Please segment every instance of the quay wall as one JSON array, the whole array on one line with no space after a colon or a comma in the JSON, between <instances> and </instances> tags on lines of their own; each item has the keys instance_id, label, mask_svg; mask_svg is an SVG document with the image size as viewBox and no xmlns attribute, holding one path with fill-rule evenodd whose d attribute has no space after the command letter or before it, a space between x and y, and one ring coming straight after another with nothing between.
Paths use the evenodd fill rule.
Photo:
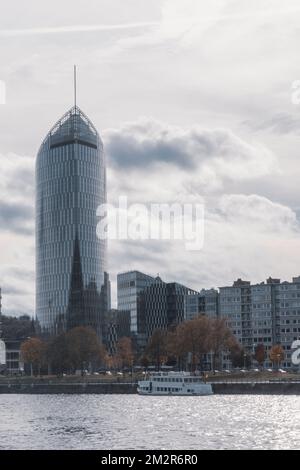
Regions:
<instances>
[{"instance_id":1,"label":"quay wall","mask_svg":"<svg viewBox=\"0 0 300 470\"><path fill-rule=\"evenodd\" d=\"M102 383L48 383L34 382L30 383L2 382L0 385L0 394L137 394L137 384L129 382L127 383L110 383L106 382ZM271 394L300 395L300 381L288 382L260 382L256 381L248 382L212 382L213 390L215 394Z\"/></svg>"}]
</instances>

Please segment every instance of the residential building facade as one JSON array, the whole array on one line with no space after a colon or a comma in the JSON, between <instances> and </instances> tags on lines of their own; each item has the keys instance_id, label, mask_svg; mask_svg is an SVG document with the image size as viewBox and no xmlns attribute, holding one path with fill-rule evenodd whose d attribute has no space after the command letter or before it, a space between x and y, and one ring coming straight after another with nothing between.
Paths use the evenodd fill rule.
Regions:
<instances>
[{"instance_id":1,"label":"residential building facade","mask_svg":"<svg viewBox=\"0 0 300 470\"><path fill-rule=\"evenodd\" d=\"M272 365L268 357L269 352L273 345L280 344L284 350L285 358L281 365L286 368L292 368L291 357L291 344L300 338L300 277L296 277L290 282L282 282L278 279L269 278L266 282L252 285L248 281L237 280L231 287L221 287L219 295L219 315L226 318L228 325L246 352L253 357L257 344L263 344L266 351L265 367L271 367ZM230 357L224 356L225 368L230 366Z\"/></svg>"}]
</instances>

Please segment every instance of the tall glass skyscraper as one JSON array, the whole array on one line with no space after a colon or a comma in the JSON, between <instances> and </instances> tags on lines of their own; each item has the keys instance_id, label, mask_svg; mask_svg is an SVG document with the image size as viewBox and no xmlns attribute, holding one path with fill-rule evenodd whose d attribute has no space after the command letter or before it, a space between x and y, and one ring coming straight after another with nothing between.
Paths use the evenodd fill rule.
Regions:
<instances>
[{"instance_id":1,"label":"tall glass skyscraper","mask_svg":"<svg viewBox=\"0 0 300 470\"><path fill-rule=\"evenodd\" d=\"M91 122L78 107L74 106L58 121L45 138L38 153L36 164L36 314L42 331L52 335L76 326L92 326L101 336L101 324L105 309L109 308L110 297L108 276L106 274L106 242L97 238L96 231L96 210L99 205L106 202L106 168L102 142L97 131Z\"/></svg>"}]
</instances>

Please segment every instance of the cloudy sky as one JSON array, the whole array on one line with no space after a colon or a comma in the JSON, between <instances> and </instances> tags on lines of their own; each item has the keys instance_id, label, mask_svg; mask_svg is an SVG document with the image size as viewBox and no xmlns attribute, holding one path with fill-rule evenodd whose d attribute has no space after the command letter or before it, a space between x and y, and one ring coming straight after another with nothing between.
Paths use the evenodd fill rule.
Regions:
<instances>
[{"instance_id":1,"label":"cloudy sky","mask_svg":"<svg viewBox=\"0 0 300 470\"><path fill-rule=\"evenodd\" d=\"M0 157L1 167L0 190L0 283L3 295L3 312L13 314L34 313L34 161L40 142L53 124L72 104L72 67L75 62L79 66L78 87L78 104L89 116L99 130L105 144L108 168L108 194L110 202L115 202L119 194L127 195L131 202L205 202L205 237L203 251L188 253L180 242L111 242L109 246L109 267L115 296L116 272L137 269L155 275L158 271L165 280L176 280L197 289L230 284L237 276L258 282L270 275L289 280L300 273L300 186L299 146L300 138L300 106L295 99L293 83L300 78L300 6L297 0L286 2L275 0L92 0L53 0L47 3L36 0L0 0L0 79L6 82L6 105L0 105Z\"/></svg>"}]
</instances>

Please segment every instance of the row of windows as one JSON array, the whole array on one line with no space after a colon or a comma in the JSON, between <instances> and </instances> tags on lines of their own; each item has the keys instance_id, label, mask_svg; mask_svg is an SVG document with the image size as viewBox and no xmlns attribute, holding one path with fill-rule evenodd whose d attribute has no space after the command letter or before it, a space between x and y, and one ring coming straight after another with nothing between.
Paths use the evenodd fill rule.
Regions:
<instances>
[{"instance_id":1,"label":"row of windows","mask_svg":"<svg viewBox=\"0 0 300 470\"><path fill-rule=\"evenodd\" d=\"M38 262L47 262L47 266L55 266L55 269L60 269L60 266L63 271L69 268L71 259L73 255L74 249L74 242L71 240L66 240L65 243L49 243L43 247L43 252L38 252ZM99 263L99 258L102 252L100 244L95 243L89 241L80 244L80 254L83 262L87 263L87 266L94 267L94 265Z\"/></svg>"},{"instance_id":2,"label":"row of windows","mask_svg":"<svg viewBox=\"0 0 300 470\"><path fill-rule=\"evenodd\" d=\"M260 329L256 328L258 329L253 329L253 334L256 335L261 334L259 335L264 334L270 334L272 333L272 329L270 328L268 329L264 328Z\"/></svg>"},{"instance_id":3,"label":"row of windows","mask_svg":"<svg viewBox=\"0 0 300 470\"><path fill-rule=\"evenodd\" d=\"M37 216L39 216L43 213L44 216L51 214L52 210L58 212L62 210L70 210L74 209L81 210L88 210L94 218L98 216L96 214L98 206L103 202L103 197L99 193L92 194L89 190L89 195L87 196L82 193L77 193L70 189L67 193L56 193L53 195L47 196L43 194L39 200L37 200Z\"/></svg>"},{"instance_id":4,"label":"row of windows","mask_svg":"<svg viewBox=\"0 0 300 470\"><path fill-rule=\"evenodd\" d=\"M70 250L72 251L74 244L76 234L81 241L81 249L85 249L86 246L91 246L96 257L106 245L108 241L97 238L96 231L96 226L94 229L85 225L74 225L59 227L55 230L37 230L37 240L39 245L43 250L44 258L49 258L53 256L53 253L60 253L60 256L70 256Z\"/></svg>"},{"instance_id":5,"label":"row of windows","mask_svg":"<svg viewBox=\"0 0 300 470\"><path fill-rule=\"evenodd\" d=\"M292 303L286 302L280 302L280 306L281 308L292 307L300 307L300 302L290 302Z\"/></svg>"},{"instance_id":6,"label":"row of windows","mask_svg":"<svg viewBox=\"0 0 300 470\"><path fill-rule=\"evenodd\" d=\"M102 145L99 145L98 149L94 149L90 147L73 143L69 143L71 144L51 149L50 146L46 146L41 149L41 154L43 154L43 158L41 160L41 167L49 162L45 159L45 155L51 156L51 163L54 165L61 162L65 164L70 161L79 160L86 162L90 161L95 165L95 156L102 155L100 156L104 157Z\"/></svg>"},{"instance_id":7,"label":"row of windows","mask_svg":"<svg viewBox=\"0 0 300 470\"><path fill-rule=\"evenodd\" d=\"M52 197L56 195L58 198L65 196L66 193L75 192L77 191L83 194L86 192L89 194L95 195L99 194L99 185L104 188L104 176L100 174L98 175L94 172L90 177L72 176L66 175L58 180L54 180L50 178L44 180L37 184L37 201L40 201L41 194L47 198Z\"/></svg>"},{"instance_id":8,"label":"row of windows","mask_svg":"<svg viewBox=\"0 0 300 470\"><path fill-rule=\"evenodd\" d=\"M296 316L300 315L300 309L296 310L288 311L290 310L284 311L281 310L276 312L277 316L279 314L281 316Z\"/></svg>"},{"instance_id":9,"label":"row of windows","mask_svg":"<svg viewBox=\"0 0 300 470\"><path fill-rule=\"evenodd\" d=\"M281 333L291 333L291 332L295 333L299 332L300 334L300 328L293 328L292 330L289 328L283 328L282 330L281 328Z\"/></svg>"},{"instance_id":10,"label":"row of windows","mask_svg":"<svg viewBox=\"0 0 300 470\"><path fill-rule=\"evenodd\" d=\"M288 320L288 319L286 320L282 320L281 318L280 323L284 325L284 324L288 325L289 324L297 324L299 323L300 325L300 318L296 318L298 319Z\"/></svg>"},{"instance_id":11,"label":"row of windows","mask_svg":"<svg viewBox=\"0 0 300 470\"><path fill-rule=\"evenodd\" d=\"M267 326L271 326L273 322L271 321L273 320L266 320L264 321L253 321L252 324L253 327Z\"/></svg>"},{"instance_id":12,"label":"row of windows","mask_svg":"<svg viewBox=\"0 0 300 470\"><path fill-rule=\"evenodd\" d=\"M66 273L57 273L46 275L43 274L38 276L37 283L37 288L38 292L46 294L48 292L56 292L56 294L60 291L64 292L69 289L70 285L71 273L64 272ZM99 290L101 283L99 280L99 272L96 276L96 271L93 273L88 273L84 272L82 276L85 288L88 288L91 283L95 280Z\"/></svg>"},{"instance_id":13,"label":"row of windows","mask_svg":"<svg viewBox=\"0 0 300 470\"><path fill-rule=\"evenodd\" d=\"M265 312L267 311L261 311L259 312L255 312L251 313L251 315L253 319L270 318L274 315L271 314L273 313L269 311Z\"/></svg>"},{"instance_id":14,"label":"row of windows","mask_svg":"<svg viewBox=\"0 0 300 470\"><path fill-rule=\"evenodd\" d=\"M175 383L184 381L186 383L199 383L201 379L197 378L184 378L184 379L177 377L153 377L153 379L152 380L156 382L177 382Z\"/></svg>"},{"instance_id":15,"label":"row of windows","mask_svg":"<svg viewBox=\"0 0 300 470\"><path fill-rule=\"evenodd\" d=\"M96 187L100 183L104 186L105 175L100 172L97 172L95 168L91 167L90 170L90 175L86 176L82 176L77 174L72 175L65 171L65 169L61 167L59 173L56 175L51 173L50 169L45 169L45 176L41 175L41 177L37 182L37 199L38 201L41 193L46 197L65 195L66 193L73 192L77 190L88 189L88 194L97 194L100 189Z\"/></svg>"},{"instance_id":16,"label":"row of windows","mask_svg":"<svg viewBox=\"0 0 300 470\"><path fill-rule=\"evenodd\" d=\"M280 337L280 342L283 343L285 342L290 343L292 342L300 339L299 336L294 336L296 335L292 336L292 335L285 336L284 335Z\"/></svg>"},{"instance_id":17,"label":"row of windows","mask_svg":"<svg viewBox=\"0 0 300 470\"><path fill-rule=\"evenodd\" d=\"M170 392L179 392L181 389L174 387L176 388L172 387L157 387L156 389L157 391ZM190 392L190 390L187 391Z\"/></svg>"},{"instance_id":18,"label":"row of windows","mask_svg":"<svg viewBox=\"0 0 300 470\"><path fill-rule=\"evenodd\" d=\"M270 303L264 303L260 304L261 303L257 304L252 304L252 308L255 309L268 309L272 308L272 304Z\"/></svg>"},{"instance_id":19,"label":"row of windows","mask_svg":"<svg viewBox=\"0 0 300 470\"><path fill-rule=\"evenodd\" d=\"M253 340L254 344L269 343L273 343L272 338L273 337L254 337ZM269 349L271 348L270 346Z\"/></svg>"}]
</instances>

